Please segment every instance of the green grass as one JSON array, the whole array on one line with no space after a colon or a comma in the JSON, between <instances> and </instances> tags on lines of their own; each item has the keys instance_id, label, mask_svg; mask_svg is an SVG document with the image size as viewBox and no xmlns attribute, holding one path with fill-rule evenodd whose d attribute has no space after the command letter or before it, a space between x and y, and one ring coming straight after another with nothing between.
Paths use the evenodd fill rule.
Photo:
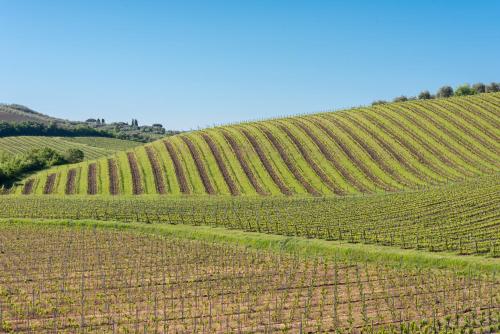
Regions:
<instances>
[{"instance_id":1,"label":"green grass","mask_svg":"<svg viewBox=\"0 0 500 334\"><path fill-rule=\"evenodd\" d=\"M68 149L73 148L79 149L83 151L86 160L91 160L110 155L114 152L129 149L139 145L140 143L111 138L91 137L62 137L28 136L15 136L13 137L6 137L0 138L0 153L3 152L7 154L22 154L27 152L32 149L48 147L60 153L64 154Z\"/></svg>"},{"instance_id":2,"label":"green grass","mask_svg":"<svg viewBox=\"0 0 500 334\"><path fill-rule=\"evenodd\" d=\"M238 197L197 195L167 197L158 195L136 196L0 196L0 217L88 219L147 222L158 222L174 224L207 225L249 231L358 243L394 246L406 249L418 249L465 254L482 254L486 256L500 257L500 215L498 208L500 197L500 174L414 191L335 197L313 198L306 196L283 197L279 196L258 197L242 196ZM40 193L43 187L39 186L36 193Z\"/></svg>"},{"instance_id":3,"label":"green grass","mask_svg":"<svg viewBox=\"0 0 500 334\"><path fill-rule=\"evenodd\" d=\"M203 132L213 139L221 153L240 194L249 196L257 194L231 147L222 134L227 132L234 138L258 183L270 194L275 195L282 193L243 132L247 131L256 138L271 166L271 172L296 194L301 195L308 193L305 187L286 165L284 160L262 129L268 129L285 149L285 154L293 163L302 177L323 195L332 195L333 191L326 186L308 162L304 159L296 145L279 126L285 126L307 150L315 164L347 194L374 193L414 190L428 185L451 182L484 175L490 175L500 171L500 143L498 139L500 124L498 100L499 93L423 101L410 101L379 106L256 122L251 122L218 127L165 138L174 146L192 194L204 194L206 190L187 145L181 140L181 136L187 136L198 149L209 180L218 195L229 195L229 189L211 151L202 138ZM180 193L171 158L161 140L153 144L161 161L168 195ZM156 192L152 170L143 145L133 148L140 162L145 194L152 194ZM93 139L70 139L74 145L80 145L97 150L126 149L130 143L107 138ZM128 164L119 158L119 169L124 170L129 168ZM122 195L130 195L133 191L128 187L122 186ZM370 129L382 142L366 134L366 128ZM105 184L108 176L104 170L100 176ZM11 151L21 145L9 144ZM127 176L120 181L126 183L131 182ZM53 194L61 194L59 187ZM358 140L348 133L358 135ZM327 134L332 132L334 140ZM373 152L381 158L375 159ZM335 162L329 161L328 154ZM306 130L315 138L307 135Z\"/></svg>"},{"instance_id":4,"label":"green grass","mask_svg":"<svg viewBox=\"0 0 500 334\"><path fill-rule=\"evenodd\" d=\"M273 235L261 233L239 231L203 226L127 223L109 221L77 220L5 219L0 219L0 224L22 225L31 224L54 226L91 227L109 229L128 230L185 239L213 242L224 244L230 244L254 249L295 254L307 257L318 257L329 259L347 260L357 262L377 263L394 267L399 267L449 269L456 272L469 273L497 273L500 269L500 260L476 256L461 256L449 253L435 253L413 250L404 250L394 247L345 243L337 241L330 241Z\"/></svg>"}]
</instances>

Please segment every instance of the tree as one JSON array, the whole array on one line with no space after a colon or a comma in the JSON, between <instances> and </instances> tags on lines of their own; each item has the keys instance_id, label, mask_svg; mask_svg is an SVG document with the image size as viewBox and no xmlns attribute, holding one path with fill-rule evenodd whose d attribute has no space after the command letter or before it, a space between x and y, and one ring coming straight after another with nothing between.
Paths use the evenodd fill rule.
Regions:
<instances>
[{"instance_id":1,"label":"tree","mask_svg":"<svg viewBox=\"0 0 500 334\"><path fill-rule=\"evenodd\" d=\"M67 150L65 157L68 163L77 163L83 161L84 157L84 153L82 150L73 148L71 148Z\"/></svg>"},{"instance_id":2,"label":"tree","mask_svg":"<svg viewBox=\"0 0 500 334\"><path fill-rule=\"evenodd\" d=\"M372 102L372 106L384 104L387 104L387 101L383 100L377 100Z\"/></svg>"},{"instance_id":3,"label":"tree","mask_svg":"<svg viewBox=\"0 0 500 334\"><path fill-rule=\"evenodd\" d=\"M476 92L477 93L485 93L486 91L486 85L485 85L482 83L477 83L472 86L472 87Z\"/></svg>"},{"instance_id":4,"label":"tree","mask_svg":"<svg viewBox=\"0 0 500 334\"><path fill-rule=\"evenodd\" d=\"M393 102L401 102L408 101L408 98L406 96L402 95L393 99Z\"/></svg>"},{"instance_id":5,"label":"tree","mask_svg":"<svg viewBox=\"0 0 500 334\"><path fill-rule=\"evenodd\" d=\"M424 100L427 99L432 99L433 97L428 90L424 90L426 91L423 91L418 95L418 99Z\"/></svg>"},{"instance_id":6,"label":"tree","mask_svg":"<svg viewBox=\"0 0 500 334\"><path fill-rule=\"evenodd\" d=\"M463 96L472 95L476 94L476 91L472 88L471 88L469 84L466 84L459 86L456 90L454 94L456 96Z\"/></svg>"},{"instance_id":7,"label":"tree","mask_svg":"<svg viewBox=\"0 0 500 334\"><path fill-rule=\"evenodd\" d=\"M486 88L486 92L490 93L495 92L499 92L500 90L500 83L491 82Z\"/></svg>"},{"instance_id":8,"label":"tree","mask_svg":"<svg viewBox=\"0 0 500 334\"><path fill-rule=\"evenodd\" d=\"M437 91L436 96L439 98L447 98L453 96L454 92L452 87L448 86L443 86Z\"/></svg>"}]
</instances>

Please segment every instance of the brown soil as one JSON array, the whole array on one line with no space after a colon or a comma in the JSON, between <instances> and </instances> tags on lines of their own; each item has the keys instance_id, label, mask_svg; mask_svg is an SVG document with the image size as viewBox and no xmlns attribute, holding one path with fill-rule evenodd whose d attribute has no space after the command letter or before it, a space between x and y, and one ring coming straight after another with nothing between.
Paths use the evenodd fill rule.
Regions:
<instances>
[{"instance_id":1,"label":"brown soil","mask_svg":"<svg viewBox=\"0 0 500 334\"><path fill-rule=\"evenodd\" d=\"M340 137L336 136L331 129L323 125L321 122L314 120L314 124L324 131L336 144L343 152L354 164L372 183L383 189L387 191L395 191L396 189L390 185L386 183L373 174L371 170L367 167L365 163L354 154L349 147Z\"/></svg>"},{"instance_id":2,"label":"brown soil","mask_svg":"<svg viewBox=\"0 0 500 334\"><path fill-rule=\"evenodd\" d=\"M145 147L153 172L154 179L155 183L156 191L159 194L165 194L165 185L161 167L153 148L149 146Z\"/></svg>"},{"instance_id":3,"label":"brown soil","mask_svg":"<svg viewBox=\"0 0 500 334\"><path fill-rule=\"evenodd\" d=\"M181 192L185 194L189 194L190 192L185 174L176 152L172 144L168 141L164 141L164 144L171 158L174 165L174 166L176 177L178 181L180 189Z\"/></svg>"},{"instance_id":4,"label":"brown soil","mask_svg":"<svg viewBox=\"0 0 500 334\"><path fill-rule=\"evenodd\" d=\"M53 173L48 175L46 182L44 187L43 194L51 194L53 191L57 174L55 173Z\"/></svg>"},{"instance_id":5,"label":"brown soil","mask_svg":"<svg viewBox=\"0 0 500 334\"><path fill-rule=\"evenodd\" d=\"M374 131L360 122L356 122L356 126L365 132L372 138L385 150L395 159L410 172L418 177L422 180L429 181L429 176L426 175L412 165L396 150L390 145ZM351 122L355 122L348 114L344 114Z\"/></svg>"},{"instance_id":6,"label":"brown soil","mask_svg":"<svg viewBox=\"0 0 500 334\"><path fill-rule=\"evenodd\" d=\"M252 170L248 164L242 152L240 147L229 133L223 131L223 134L227 142L228 142L236 156L243 170L247 176L250 182L258 194L263 195L267 195L267 194L260 185Z\"/></svg>"},{"instance_id":7,"label":"brown soil","mask_svg":"<svg viewBox=\"0 0 500 334\"><path fill-rule=\"evenodd\" d=\"M23 195L27 195L31 194L33 189L34 183L34 179L28 179L24 185L22 192Z\"/></svg>"},{"instance_id":8,"label":"brown soil","mask_svg":"<svg viewBox=\"0 0 500 334\"><path fill-rule=\"evenodd\" d=\"M132 152L127 152L127 156L132 176L133 194L135 195L139 195L143 193L143 190L141 181L141 177L140 173L135 154Z\"/></svg>"},{"instance_id":9,"label":"brown soil","mask_svg":"<svg viewBox=\"0 0 500 334\"><path fill-rule=\"evenodd\" d=\"M245 136L250 142L260 159L264 166L266 170L280 190L282 194L287 195L291 195L293 194L292 190L287 187L283 182L274 169L255 137L253 137L247 130L243 129L241 130Z\"/></svg>"},{"instance_id":10,"label":"brown soil","mask_svg":"<svg viewBox=\"0 0 500 334\"><path fill-rule=\"evenodd\" d=\"M87 192L89 195L93 195L97 194L97 167L96 163L90 163L88 167L88 187Z\"/></svg>"},{"instance_id":11,"label":"brown soil","mask_svg":"<svg viewBox=\"0 0 500 334\"><path fill-rule=\"evenodd\" d=\"M390 175L395 180L399 183L403 185L409 185L408 180L406 180L394 169L383 160L375 150L371 147L359 136L348 126L338 119L333 117L328 117L329 122L330 121L338 127L345 133L353 139L357 144L363 148L363 149L370 157L382 170Z\"/></svg>"},{"instance_id":12,"label":"brown soil","mask_svg":"<svg viewBox=\"0 0 500 334\"><path fill-rule=\"evenodd\" d=\"M8 332L120 333L124 332L173 333L275 333L287 328L288 333L321 333L339 331L348 333L377 332L378 327L394 324L394 329L385 332L400 332L400 322L440 319L443 325L445 316L450 316L453 325L464 324L471 315L474 320L468 327L496 325L499 313L495 303L499 290L498 279L491 277L461 275L433 270L395 269L378 265L303 258L268 252L257 252L218 244L179 240L133 233L90 229L73 230L60 228L3 226L0 235L3 239L0 278L6 302L2 304L2 325L11 328Z\"/></svg>"},{"instance_id":13,"label":"brown soil","mask_svg":"<svg viewBox=\"0 0 500 334\"><path fill-rule=\"evenodd\" d=\"M494 163L496 163L488 156L479 152L466 138L462 138L458 135L441 124L425 113L420 110L411 108L410 105L406 107L410 109L428 121L441 131L449 136L472 152L481 156L485 160ZM431 110L440 116L448 122L470 137L474 139L489 150L498 154L498 150L489 142L478 136L469 129L447 115L444 114L431 106L426 106ZM454 154L457 154L470 164L477 164L477 161L475 161L468 156L458 151L454 150ZM446 140L442 143L451 149L454 149ZM412 116L407 115L406 114L408 120ZM416 125L417 127L417 122L412 118Z\"/></svg>"},{"instance_id":14,"label":"brown soil","mask_svg":"<svg viewBox=\"0 0 500 334\"><path fill-rule=\"evenodd\" d=\"M74 193L76 178L77 169L73 168L69 170L68 173L66 181L65 194L69 195Z\"/></svg>"},{"instance_id":15,"label":"brown soil","mask_svg":"<svg viewBox=\"0 0 500 334\"><path fill-rule=\"evenodd\" d=\"M347 181L360 192L364 192L366 193L371 191L367 188L349 173L349 171L343 166L334 158L329 150L324 143L320 141L317 137L306 125L301 122L297 120L293 122L304 131L313 141L318 147L324 156L335 168L343 177Z\"/></svg>"},{"instance_id":16,"label":"brown soil","mask_svg":"<svg viewBox=\"0 0 500 334\"><path fill-rule=\"evenodd\" d=\"M230 191L231 195L235 196L240 194L239 190L236 185L228 170L223 158L220 152L218 147L213 140L208 134L204 133L203 132L202 136L205 141L210 148L213 155L228 187Z\"/></svg>"},{"instance_id":17,"label":"brown soil","mask_svg":"<svg viewBox=\"0 0 500 334\"><path fill-rule=\"evenodd\" d=\"M117 195L119 192L119 185L118 170L117 165L115 159L109 158L108 159L108 166L109 186L109 190L111 195Z\"/></svg>"},{"instance_id":18,"label":"brown soil","mask_svg":"<svg viewBox=\"0 0 500 334\"><path fill-rule=\"evenodd\" d=\"M198 173L199 174L205 189L205 192L210 195L215 195L215 190L212 185L202 159L197 149L193 143L188 137L182 136L181 138L188 147L191 155L195 163Z\"/></svg>"},{"instance_id":19,"label":"brown soil","mask_svg":"<svg viewBox=\"0 0 500 334\"><path fill-rule=\"evenodd\" d=\"M448 103L453 109L453 113L458 115L462 118L467 122L472 125L476 128L479 129L486 135L497 142L499 141L499 137L474 119L475 118L470 117L469 113L473 114L478 115L476 108L481 108L484 106L473 101L463 101L462 104L452 103ZM492 125L500 129L500 122L495 121L488 117L485 117L479 113L479 117L483 118L488 121Z\"/></svg>"},{"instance_id":20,"label":"brown soil","mask_svg":"<svg viewBox=\"0 0 500 334\"><path fill-rule=\"evenodd\" d=\"M308 151L297 138L289 129L287 126L280 124L279 126L282 131L284 131L297 148L301 154L304 159L310 166L320 178L324 184L326 184L328 188L338 195L344 195L345 191L331 181L330 179L318 165L310 155Z\"/></svg>"},{"instance_id":21,"label":"brown soil","mask_svg":"<svg viewBox=\"0 0 500 334\"><path fill-rule=\"evenodd\" d=\"M289 170L299 182L307 191L310 195L319 196L321 195L304 177L297 168L295 163L291 161L289 156L284 148L275 136L268 130L262 127L260 128L273 145L278 152L279 152L280 156Z\"/></svg>"},{"instance_id":22,"label":"brown soil","mask_svg":"<svg viewBox=\"0 0 500 334\"><path fill-rule=\"evenodd\" d=\"M393 130L372 116L365 113L364 115L366 119L386 133L408 150L418 161L426 166L437 174L447 178L448 176L447 172L442 169L441 167L434 164L424 156L419 148L417 148L402 136L398 132ZM428 150L427 146L424 142L421 146ZM408 132L407 132L410 136L412 135Z\"/></svg>"}]
</instances>

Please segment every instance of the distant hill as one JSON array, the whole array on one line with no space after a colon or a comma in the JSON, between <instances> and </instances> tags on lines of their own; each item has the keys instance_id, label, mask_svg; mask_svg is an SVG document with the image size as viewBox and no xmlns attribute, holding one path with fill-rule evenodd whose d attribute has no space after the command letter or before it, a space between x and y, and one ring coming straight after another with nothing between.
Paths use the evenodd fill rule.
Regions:
<instances>
[{"instance_id":1,"label":"distant hill","mask_svg":"<svg viewBox=\"0 0 500 334\"><path fill-rule=\"evenodd\" d=\"M102 194L107 195L176 194L267 195L349 195L405 191L458 181L483 175L492 175L500 171L500 92L469 96L390 103L369 107L217 127L173 136L101 159L49 169L26 180L29 186L22 192L23 186L15 192L42 194L48 181L74 185L78 180L78 186L72 187L50 188L52 194Z\"/></svg>"},{"instance_id":2,"label":"distant hill","mask_svg":"<svg viewBox=\"0 0 500 334\"><path fill-rule=\"evenodd\" d=\"M53 149L57 152L63 154L70 148L79 149L84 152L84 159L94 159L110 155L117 151L130 149L141 144L136 142L112 138L96 137L51 137L29 136L16 136L0 138L0 153L11 154L20 154L25 153L33 149L37 149L47 147Z\"/></svg>"},{"instance_id":3,"label":"distant hill","mask_svg":"<svg viewBox=\"0 0 500 334\"><path fill-rule=\"evenodd\" d=\"M106 123L104 119L96 118L98 119L90 118L85 121L78 121L66 120L52 117L33 110L25 106L17 104L0 104L0 137L13 136L58 136L73 137L77 136L108 137L112 137L120 139L146 143L159 139L163 137L180 133L179 131L167 130L159 123L151 125L139 125L136 119L132 120L131 124L124 122L118 122Z\"/></svg>"},{"instance_id":4,"label":"distant hill","mask_svg":"<svg viewBox=\"0 0 500 334\"><path fill-rule=\"evenodd\" d=\"M62 123L67 123L68 121L56 118L40 113L29 108L25 106L16 104L0 104L0 122L24 122L49 123L53 122Z\"/></svg>"}]
</instances>

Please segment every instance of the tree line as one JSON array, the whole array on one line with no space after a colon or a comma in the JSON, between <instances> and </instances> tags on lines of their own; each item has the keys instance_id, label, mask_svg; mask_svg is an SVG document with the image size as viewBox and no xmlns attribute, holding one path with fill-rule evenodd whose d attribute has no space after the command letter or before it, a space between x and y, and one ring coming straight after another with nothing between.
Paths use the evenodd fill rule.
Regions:
<instances>
[{"instance_id":1,"label":"tree line","mask_svg":"<svg viewBox=\"0 0 500 334\"><path fill-rule=\"evenodd\" d=\"M96 129L86 126L80 125L68 127L69 126L62 126L56 123L47 124L27 121L25 122L12 123L10 122L0 122L0 137L15 136L57 136L66 137L85 136L108 137L116 137L113 133L104 130Z\"/></svg>"},{"instance_id":2,"label":"tree line","mask_svg":"<svg viewBox=\"0 0 500 334\"><path fill-rule=\"evenodd\" d=\"M43 148L39 149L33 149L22 154L14 155L0 155L0 186L9 187L16 181L21 179L25 174L45 169L54 166L69 163L75 163L83 161L84 157L84 152L78 149L70 148L63 154L60 153L50 148Z\"/></svg>"},{"instance_id":3,"label":"tree line","mask_svg":"<svg viewBox=\"0 0 500 334\"><path fill-rule=\"evenodd\" d=\"M472 85L466 84L460 86L454 89L450 86L444 86L438 89L434 95L427 90L422 91L418 96L408 97L403 95L397 97L393 99L393 102L402 102L410 100L415 100L417 99L422 100L438 98L448 98L454 96L463 96L479 94L483 93L487 93L500 92L500 83L494 82L487 85L483 83L477 83ZM371 103L373 105L389 103L384 100L377 100Z\"/></svg>"}]
</instances>

